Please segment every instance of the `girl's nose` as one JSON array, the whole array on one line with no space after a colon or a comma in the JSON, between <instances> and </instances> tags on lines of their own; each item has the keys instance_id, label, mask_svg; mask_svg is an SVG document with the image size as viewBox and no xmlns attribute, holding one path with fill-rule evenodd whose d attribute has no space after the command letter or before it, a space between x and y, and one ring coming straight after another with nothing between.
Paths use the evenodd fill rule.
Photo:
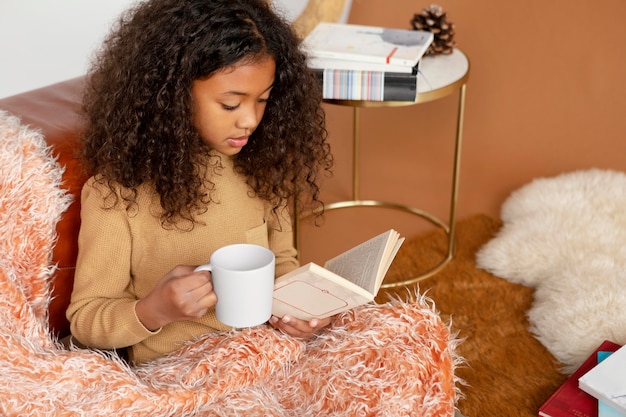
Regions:
<instances>
[{"instance_id":1,"label":"girl's nose","mask_svg":"<svg viewBox=\"0 0 626 417\"><path fill-rule=\"evenodd\" d=\"M241 116L238 120L237 127L246 130L246 133L249 133L255 129L259 122L260 118L257 114L256 109L250 109L242 113Z\"/></svg>"}]
</instances>

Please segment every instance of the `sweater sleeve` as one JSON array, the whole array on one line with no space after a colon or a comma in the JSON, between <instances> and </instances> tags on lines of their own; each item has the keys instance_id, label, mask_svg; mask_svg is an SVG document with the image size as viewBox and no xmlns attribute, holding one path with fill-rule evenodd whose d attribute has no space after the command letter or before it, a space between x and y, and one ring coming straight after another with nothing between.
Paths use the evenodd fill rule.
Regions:
<instances>
[{"instance_id":1,"label":"sweater sleeve","mask_svg":"<svg viewBox=\"0 0 626 417\"><path fill-rule=\"evenodd\" d=\"M67 314L73 336L86 346L102 349L108 349L126 347L137 343L156 333L145 328L134 313L137 300L133 293L130 271L132 237L124 208L103 209L105 201L102 194L91 179L83 188L81 199L81 224L78 241L79 249L73 290Z\"/></svg>"}]
</instances>

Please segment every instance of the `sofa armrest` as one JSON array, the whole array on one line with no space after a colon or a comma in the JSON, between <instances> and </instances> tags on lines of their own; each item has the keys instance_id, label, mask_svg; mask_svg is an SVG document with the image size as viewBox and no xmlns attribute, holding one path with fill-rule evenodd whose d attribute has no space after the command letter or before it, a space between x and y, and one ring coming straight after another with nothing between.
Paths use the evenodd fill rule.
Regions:
<instances>
[{"instance_id":1,"label":"sofa armrest","mask_svg":"<svg viewBox=\"0 0 626 417\"><path fill-rule=\"evenodd\" d=\"M74 196L74 200L57 225L58 240L53 253L53 261L58 267L54 278L51 303L49 309L49 322L52 331L60 338L69 335L69 324L65 317L65 311L69 303L73 283L77 252L77 238L80 225L80 192L85 179L77 157L78 144L81 127L79 112L84 76L9 97L0 100L0 108L20 118L23 123L41 131L47 142L53 149L53 153L65 170L63 177L63 187Z\"/></svg>"}]
</instances>

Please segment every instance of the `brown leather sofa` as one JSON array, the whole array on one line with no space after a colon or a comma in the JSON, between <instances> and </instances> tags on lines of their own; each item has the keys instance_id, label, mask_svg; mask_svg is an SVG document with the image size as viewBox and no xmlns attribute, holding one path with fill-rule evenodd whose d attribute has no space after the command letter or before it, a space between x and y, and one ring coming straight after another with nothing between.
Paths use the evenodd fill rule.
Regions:
<instances>
[{"instance_id":1,"label":"brown leather sofa","mask_svg":"<svg viewBox=\"0 0 626 417\"><path fill-rule=\"evenodd\" d=\"M85 180L76 155L81 127L79 112L83 78L81 77L9 97L0 100L0 109L19 117L23 123L40 130L46 139L47 143L53 147L53 153L65 170L63 177L63 188L74 194L74 200L57 225L58 240L53 253L53 261L59 268L54 275L52 298L49 310L49 321L51 329L60 339L70 334L69 325L65 317L65 311L68 305L72 288L77 251L77 239L80 222L80 191Z\"/></svg>"}]
</instances>

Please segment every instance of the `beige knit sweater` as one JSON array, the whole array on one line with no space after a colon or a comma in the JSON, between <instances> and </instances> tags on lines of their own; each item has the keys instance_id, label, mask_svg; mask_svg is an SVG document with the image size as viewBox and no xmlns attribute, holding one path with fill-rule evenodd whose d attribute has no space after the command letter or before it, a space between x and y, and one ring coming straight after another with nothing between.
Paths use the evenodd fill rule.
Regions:
<instances>
[{"instance_id":1,"label":"beige knit sweater","mask_svg":"<svg viewBox=\"0 0 626 417\"><path fill-rule=\"evenodd\" d=\"M215 318L214 308L200 319L173 323L153 332L145 328L135 314L135 302L147 295L161 277L179 264L196 265L207 263L213 250L232 243L255 243L269 248L276 254L276 277L297 267L291 222L286 209L279 218L273 214L268 203L252 195L244 177L234 172L231 157L222 157L224 169L210 179L216 186L213 196L215 203L211 203L205 213L197 217L198 222L190 232L163 228L158 215L160 208L157 197L146 186L140 189L137 209L128 213L124 208L104 209L105 202L97 184L91 178L82 189L81 225L79 239L79 249L73 293L67 313L73 336L80 342L90 347L102 349L129 347L130 359L137 364L164 355L177 349L185 342L205 333L229 329Z\"/></svg>"}]
</instances>

